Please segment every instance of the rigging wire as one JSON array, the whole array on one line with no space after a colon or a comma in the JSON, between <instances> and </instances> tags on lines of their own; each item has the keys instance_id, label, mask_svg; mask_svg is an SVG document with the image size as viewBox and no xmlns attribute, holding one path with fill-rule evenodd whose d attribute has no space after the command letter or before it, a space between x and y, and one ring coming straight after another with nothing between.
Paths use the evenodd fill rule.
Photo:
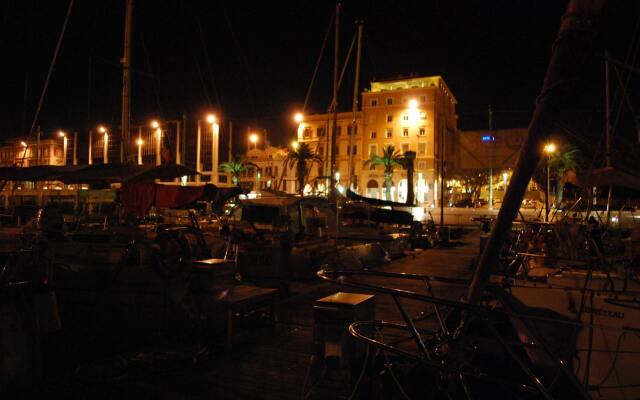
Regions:
<instances>
[{"instance_id":1,"label":"rigging wire","mask_svg":"<svg viewBox=\"0 0 640 400\"><path fill-rule=\"evenodd\" d=\"M329 35L332 29L333 25L335 21L335 11L331 18L330 22L324 37L319 55L318 56L312 77L307 91L302 109L302 113L305 113L308 102L319 68L324 51L325 50Z\"/></svg>"},{"instance_id":2,"label":"rigging wire","mask_svg":"<svg viewBox=\"0 0 640 400\"><path fill-rule=\"evenodd\" d=\"M215 78L211 64L207 45L204 39L204 35L200 19L198 13L195 13L195 19L199 34L199 38L201 43L207 68L209 74L214 95L217 103L217 107L222 108L221 98L220 97Z\"/></svg>"},{"instance_id":3,"label":"rigging wire","mask_svg":"<svg viewBox=\"0 0 640 400\"><path fill-rule=\"evenodd\" d=\"M54 52L47 74L45 81L38 103L30 128L27 137L27 146L28 144L28 140L32 137L43 103L51 78L60 50L62 43L70 18L75 0L70 0L67 11L60 34L59 35ZM28 146L24 147L23 154L20 161L20 165L23 165L24 161L26 158ZM6 181L2 184L2 189L6 183Z\"/></svg>"}]
</instances>

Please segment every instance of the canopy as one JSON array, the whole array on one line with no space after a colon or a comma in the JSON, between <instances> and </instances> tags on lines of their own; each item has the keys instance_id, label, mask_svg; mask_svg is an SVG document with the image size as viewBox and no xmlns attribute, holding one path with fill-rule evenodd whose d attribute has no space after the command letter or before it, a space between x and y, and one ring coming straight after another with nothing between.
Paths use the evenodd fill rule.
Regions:
<instances>
[{"instance_id":1,"label":"canopy","mask_svg":"<svg viewBox=\"0 0 640 400\"><path fill-rule=\"evenodd\" d=\"M614 186L614 187L630 189L638 191L640 190L640 177L638 177L612 167L604 167L606 168L593 169L583 173L577 174L573 172L567 173L566 181L577 186L586 187L591 187L595 186L604 187Z\"/></svg>"}]
</instances>

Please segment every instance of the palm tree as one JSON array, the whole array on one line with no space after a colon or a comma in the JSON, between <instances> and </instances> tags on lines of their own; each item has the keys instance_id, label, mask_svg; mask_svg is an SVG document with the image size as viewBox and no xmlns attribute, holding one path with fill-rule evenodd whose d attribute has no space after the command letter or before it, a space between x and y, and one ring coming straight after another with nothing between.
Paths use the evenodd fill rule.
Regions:
<instances>
[{"instance_id":1,"label":"palm tree","mask_svg":"<svg viewBox=\"0 0 640 400\"><path fill-rule=\"evenodd\" d=\"M298 192L302 195L304 191L304 184L309 171L310 166L315 163L322 164L322 159L316 152L312 150L308 143L299 143L296 147L289 149L284 161L284 168L291 168L295 166L298 183Z\"/></svg>"},{"instance_id":2,"label":"palm tree","mask_svg":"<svg viewBox=\"0 0 640 400\"><path fill-rule=\"evenodd\" d=\"M238 158L237 157L232 160L221 164L219 167L220 172L230 173L232 177L232 181L234 185L239 186L239 180L241 173L251 168L257 166L255 164Z\"/></svg>"},{"instance_id":3,"label":"palm tree","mask_svg":"<svg viewBox=\"0 0 640 400\"><path fill-rule=\"evenodd\" d=\"M563 152L559 152L554 154L549 161L549 168L555 171L556 179L556 204L558 208L560 206L563 198L563 192L565 180L565 173L569 171L576 171L580 166L581 160L579 151L573 147Z\"/></svg>"},{"instance_id":4,"label":"palm tree","mask_svg":"<svg viewBox=\"0 0 640 400\"><path fill-rule=\"evenodd\" d=\"M364 162L365 167L369 165L378 166L383 166L384 170L384 181L386 196L386 200L391 201L391 188L393 184L392 179L395 167L404 165L404 157L397 151L393 145L389 145L383 148L383 156L373 155L372 154L370 159Z\"/></svg>"}]
</instances>

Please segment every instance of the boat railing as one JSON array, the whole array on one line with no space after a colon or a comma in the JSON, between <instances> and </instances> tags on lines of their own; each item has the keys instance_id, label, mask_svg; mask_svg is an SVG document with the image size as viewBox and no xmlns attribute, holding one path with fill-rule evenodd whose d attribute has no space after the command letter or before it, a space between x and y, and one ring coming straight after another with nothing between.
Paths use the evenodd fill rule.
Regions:
<instances>
[{"instance_id":1,"label":"boat railing","mask_svg":"<svg viewBox=\"0 0 640 400\"><path fill-rule=\"evenodd\" d=\"M575 393L585 398L589 397L585 388L576 377L567 362L551 351L544 338L536 337L534 341L524 342L506 338L497 327L505 319L515 319L527 324L537 322L556 323L575 328L599 329L617 329L566 319L560 319L495 308L496 302L507 294L498 285L489 285L484 305L475 305L434 295L434 285L439 285L467 287L471 281L465 279L379 271L331 270L324 269L318 272L319 277L338 285L390 296L405 324L383 321L359 321L349 325L349 332L354 338L380 350L396 354L454 376L463 387L467 387L470 379L503 386L514 392L534 392L548 399L552 398L552 391L558 379L548 382L532 368L529 360L522 356L522 350L533 349L544 354L556 370L554 377L563 376ZM488 332L488 337L473 338L498 344L513 362L528 379L526 383L512 381L483 370L480 365L475 365L463 352L464 343L469 344L464 336L472 334L468 328L472 323L480 323L482 332ZM385 283L394 280L414 281L425 288L425 293L367 282L366 278L383 278ZM431 304L433 312L412 319L403 303L406 299ZM394 342L385 341L382 333L385 328L399 331L409 335ZM437 329L426 329L415 325L434 316ZM412 340L415 347L412 352L398 344Z\"/></svg>"}]
</instances>

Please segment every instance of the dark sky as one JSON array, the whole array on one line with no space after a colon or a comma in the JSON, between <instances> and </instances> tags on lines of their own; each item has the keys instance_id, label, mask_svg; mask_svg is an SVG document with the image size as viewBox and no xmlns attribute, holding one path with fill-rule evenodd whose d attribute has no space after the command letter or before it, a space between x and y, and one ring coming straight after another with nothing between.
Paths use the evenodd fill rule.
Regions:
<instances>
[{"instance_id":1,"label":"dark sky","mask_svg":"<svg viewBox=\"0 0 640 400\"><path fill-rule=\"evenodd\" d=\"M211 109L227 120L232 119L238 136L251 129L268 129L271 141L283 143L293 136L292 112L300 109L336 3L330 1L238 1L136 0L134 13L132 122L146 122L153 116L172 120L184 114L194 119ZM401 74L442 75L458 99L459 127L467 129L486 128L488 104L494 104L496 128L526 126L547 65L551 49L566 2L557 0L453 1L343 1L340 40L342 60L355 31L354 20L365 20L361 88L376 78L396 77ZM83 132L101 122L117 127L120 118L121 74L118 62L122 53L124 0L77 0L38 122L46 132L61 128ZM58 0L0 0L0 138L26 134L30 125L69 2ZM611 1L605 16L608 28L600 37L616 57L624 58L638 13L640 1ZM322 112L327 108L331 90L333 39L331 35L307 111ZM350 109L354 66L350 65L341 93L341 109ZM591 79L597 83L601 77L597 72ZM592 93L595 102L602 93Z\"/></svg>"}]
</instances>

